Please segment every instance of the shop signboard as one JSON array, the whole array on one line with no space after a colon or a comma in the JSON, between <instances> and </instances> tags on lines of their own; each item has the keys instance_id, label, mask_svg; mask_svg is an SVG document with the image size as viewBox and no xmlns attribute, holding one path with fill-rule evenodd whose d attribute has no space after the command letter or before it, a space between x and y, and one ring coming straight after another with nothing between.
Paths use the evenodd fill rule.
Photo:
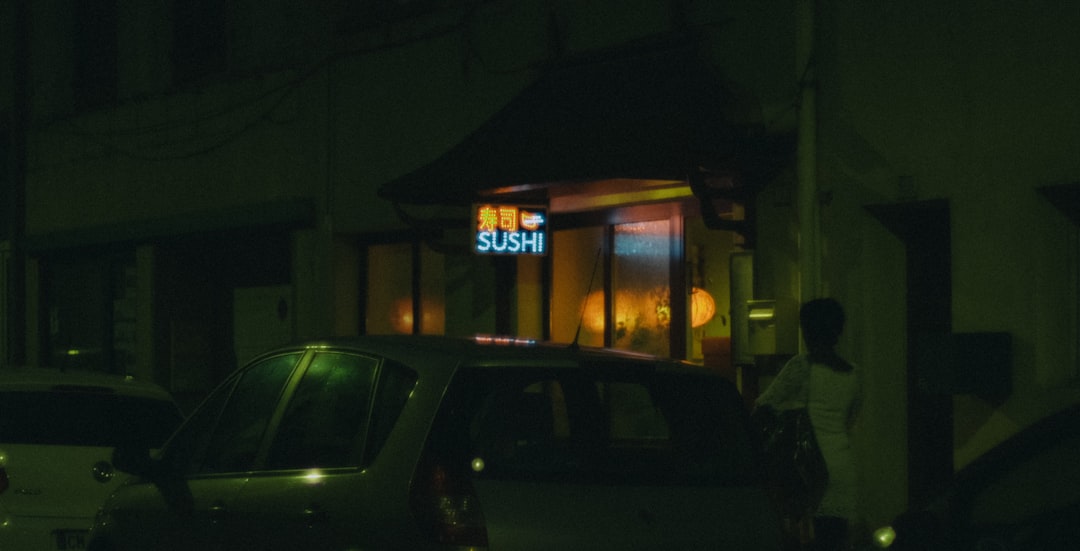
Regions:
<instances>
[{"instance_id":1,"label":"shop signboard","mask_svg":"<svg viewBox=\"0 0 1080 551\"><path fill-rule=\"evenodd\" d=\"M475 228L473 235L473 249L477 254L490 255L546 255L548 247L547 208L542 207L499 204L478 204L473 207Z\"/></svg>"}]
</instances>

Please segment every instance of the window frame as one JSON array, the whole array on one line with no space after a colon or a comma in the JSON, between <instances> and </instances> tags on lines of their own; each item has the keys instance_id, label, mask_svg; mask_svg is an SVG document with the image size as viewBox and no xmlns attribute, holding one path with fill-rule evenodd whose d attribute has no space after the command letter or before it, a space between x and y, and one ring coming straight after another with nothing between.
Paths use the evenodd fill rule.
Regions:
<instances>
[{"instance_id":1,"label":"window frame","mask_svg":"<svg viewBox=\"0 0 1080 551\"><path fill-rule=\"evenodd\" d=\"M384 246L408 248L409 257L407 270L408 296L410 307L411 326L405 333L395 328L394 332L401 334L446 334L445 306L439 308L434 305L446 305L447 298L445 288L434 294L427 293L430 278L434 276L446 277L446 262L455 256L454 252L428 247L423 237L417 234L399 235L395 233L390 235L381 233L368 235L357 242L360 259L359 264L359 297L357 308L359 315L359 334L386 331L368 320L376 316L390 313L373 310L373 294L384 292L382 286L372 278L370 256L376 247Z\"/></svg>"}]
</instances>

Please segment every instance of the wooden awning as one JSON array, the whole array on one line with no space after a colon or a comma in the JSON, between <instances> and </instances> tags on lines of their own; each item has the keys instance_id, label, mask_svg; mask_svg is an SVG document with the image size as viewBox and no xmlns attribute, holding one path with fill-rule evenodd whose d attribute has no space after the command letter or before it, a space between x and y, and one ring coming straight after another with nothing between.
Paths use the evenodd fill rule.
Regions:
<instances>
[{"instance_id":1,"label":"wooden awning","mask_svg":"<svg viewBox=\"0 0 1080 551\"><path fill-rule=\"evenodd\" d=\"M379 196L401 204L463 204L476 200L489 190L511 186L546 186L562 182L612 178L688 180L696 170L758 174L776 164L775 141L764 137L760 127L744 121L760 119L759 108L735 92L708 63L701 58L692 44L685 42L638 45L569 60L547 71L486 122L439 158L379 188Z\"/></svg>"}]
</instances>

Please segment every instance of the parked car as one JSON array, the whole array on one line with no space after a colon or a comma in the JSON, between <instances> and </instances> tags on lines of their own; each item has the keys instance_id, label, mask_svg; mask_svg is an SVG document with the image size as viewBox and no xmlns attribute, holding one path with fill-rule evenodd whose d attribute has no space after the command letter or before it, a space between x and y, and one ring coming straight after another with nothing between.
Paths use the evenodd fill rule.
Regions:
<instances>
[{"instance_id":1,"label":"parked car","mask_svg":"<svg viewBox=\"0 0 1080 551\"><path fill-rule=\"evenodd\" d=\"M181 412L169 394L158 386L130 378L99 373L82 373L40 368L0 368L0 549L26 551L84 549L95 512L120 481L109 460L114 449L120 443L134 443L147 448L160 447L182 421Z\"/></svg>"},{"instance_id":2,"label":"parked car","mask_svg":"<svg viewBox=\"0 0 1080 551\"><path fill-rule=\"evenodd\" d=\"M918 508L900 515L891 526L877 532L878 547L894 550L1007 550L1012 551L1073 549L1080 540L1080 406L1074 406L1047 417L1020 431L958 472L950 488L927 506Z\"/></svg>"},{"instance_id":3,"label":"parked car","mask_svg":"<svg viewBox=\"0 0 1080 551\"><path fill-rule=\"evenodd\" d=\"M105 503L92 530L90 549L97 551L188 549L209 550L486 549L507 551L531 549L779 549L778 528L751 441L747 413L732 383L708 369L680 362L614 351L541 344L507 338L460 339L426 336L368 337L306 343L269 352L237 371L207 397L154 460L142 449L117 449L117 464L139 475L120 488Z\"/></svg>"}]
</instances>

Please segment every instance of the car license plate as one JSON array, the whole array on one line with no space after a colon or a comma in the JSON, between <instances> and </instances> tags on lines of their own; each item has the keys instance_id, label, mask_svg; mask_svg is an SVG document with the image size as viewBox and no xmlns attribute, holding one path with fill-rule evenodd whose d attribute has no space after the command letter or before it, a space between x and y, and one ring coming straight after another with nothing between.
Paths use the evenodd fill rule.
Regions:
<instances>
[{"instance_id":1,"label":"car license plate","mask_svg":"<svg viewBox=\"0 0 1080 551\"><path fill-rule=\"evenodd\" d=\"M52 533L56 545L56 549L61 551L78 550L86 549L86 543L88 536L88 530L54 530Z\"/></svg>"}]
</instances>

